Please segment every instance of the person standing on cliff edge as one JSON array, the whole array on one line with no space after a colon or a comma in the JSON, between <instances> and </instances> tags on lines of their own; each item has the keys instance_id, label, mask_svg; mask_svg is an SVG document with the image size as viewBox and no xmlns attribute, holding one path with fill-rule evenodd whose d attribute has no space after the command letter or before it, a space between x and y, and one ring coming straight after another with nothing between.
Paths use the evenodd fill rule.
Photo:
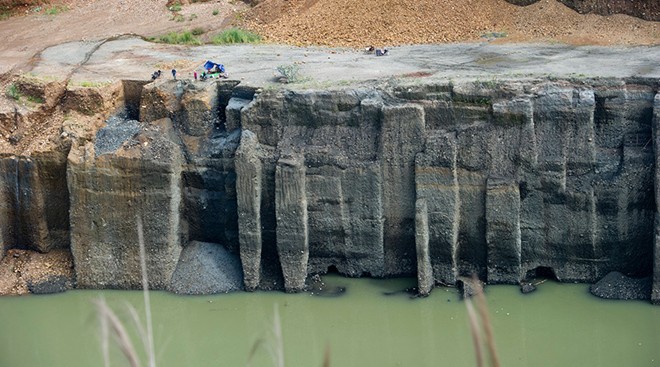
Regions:
<instances>
[{"instance_id":1,"label":"person standing on cliff edge","mask_svg":"<svg viewBox=\"0 0 660 367\"><path fill-rule=\"evenodd\" d=\"M176 80L176 71L177 70L173 69L172 70L173 79Z\"/></svg>"}]
</instances>

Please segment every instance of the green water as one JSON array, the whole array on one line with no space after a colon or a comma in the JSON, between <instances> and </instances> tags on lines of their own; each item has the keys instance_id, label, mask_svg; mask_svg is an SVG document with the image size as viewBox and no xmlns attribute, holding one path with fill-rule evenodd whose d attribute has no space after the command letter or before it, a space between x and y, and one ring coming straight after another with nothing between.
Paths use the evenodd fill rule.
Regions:
<instances>
[{"instance_id":1,"label":"green water","mask_svg":"<svg viewBox=\"0 0 660 367\"><path fill-rule=\"evenodd\" d=\"M464 304L453 289L435 289L430 297L423 299L410 299L404 294L385 296L383 292L402 289L410 285L412 280L392 280L346 279L331 276L329 282L345 285L348 290L344 296L335 298L316 297L305 294L290 295L276 292L211 296L183 297L161 292L151 292L154 326L154 337L159 367L245 366L255 341L264 339L254 358L254 366L273 366L267 348L275 344L270 330L273 324L274 304L278 305L282 328L286 365L294 367L321 366L325 349L329 344L331 366L476 366ZM491 286L486 291L502 366L660 366L660 308L644 302L603 301L589 295L585 285L558 284L547 282L535 293L524 296L513 286ZM52 367L103 366L97 322L91 301L103 295L111 306L127 321L124 302L130 302L142 312L142 293L121 291L71 291L64 294L46 296L0 297L0 367ZM128 366L115 349L111 361L112 366Z\"/></svg>"}]
</instances>

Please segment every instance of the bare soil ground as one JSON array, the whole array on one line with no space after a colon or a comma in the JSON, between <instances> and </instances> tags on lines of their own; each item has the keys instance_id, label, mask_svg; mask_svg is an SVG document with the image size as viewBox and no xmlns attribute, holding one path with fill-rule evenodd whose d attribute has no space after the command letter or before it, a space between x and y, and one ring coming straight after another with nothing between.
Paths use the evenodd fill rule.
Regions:
<instances>
[{"instance_id":1,"label":"bare soil ground","mask_svg":"<svg viewBox=\"0 0 660 367\"><path fill-rule=\"evenodd\" d=\"M34 285L41 284L55 277L59 277L73 281L74 276L73 271L73 263L70 251L63 249L54 250L46 254L24 250L12 249L7 252L4 258L0 260L0 295L17 295L30 293L29 288Z\"/></svg>"},{"instance_id":2,"label":"bare soil ground","mask_svg":"<svg viewBox=\"0 0 660 367\"><path fill-rule=\"evenodd\" d=\"M27 7L20 16L16 16L0 21L0 53L4 62L0 64L0 74L12 69L16 72L29 71L31 58L42 50L50 46L72 41L97 40L124 34L135 34L147 37L161 35L172 31L191 30L198 27L210 32L221 29L239 16L241 10L248 7L240 1L224 0L201 2L182 6L180 11L171 11L163 0L59 0L47 5ZM64 9L54 14L48 14L48 10L57 6Z\"/></svg>"},{"instance_id":3,"label":"bare soil ground","mask_svg":"<svg viewBox=\"0 0 660 367\"><path fill-rule=\"evenodd\" d=\"M379 47L404 44L466 42L476 41L484 37L496 35L498 42L555 42L579 45L589 44L606 45L650 45L660 43L660 24L624 15L601 16L597 15L581 15L555 0L543 0L526 7L515 6L502 0L453 0L445 1L423 0L264 0L249 13L248 24L272 42L302 45L357 46L373 45Z\"/></svg>"},{"instance_id":4,"label":"bare soil ground","mask_svg":"<svg viewBox=\"0 0 660 367\"><path fill-rule=\"evenodd\" d=\"M486 37L495 38L495 42L554 42L574 44L621 45L645 45L660 44L660 23L643 20L625 15L602 16L589 14L581 15L555 0L542 0L530 6L518 7L501 0L265 0L252 9L239 0L219 0L199 2L186 1L179 11L173 11L167 5L174 2L161 0L52 0L49 5L24 7L19 16L0 21L0 53L4 62L0 64L0 74L13 70L17 72L29 70L30 59L46 47L71 41L94 40L130 33L145 36L157 36L168 32L201 28L208 32L201 37L207 39L216 32L232 24L241 24L262 34L267 42L297 45L317 45L363 47L370 45L380 47L407 44L461 42L479 41ZM63 10L48 14L56 6Z\"/></svg>"}]
</instances>

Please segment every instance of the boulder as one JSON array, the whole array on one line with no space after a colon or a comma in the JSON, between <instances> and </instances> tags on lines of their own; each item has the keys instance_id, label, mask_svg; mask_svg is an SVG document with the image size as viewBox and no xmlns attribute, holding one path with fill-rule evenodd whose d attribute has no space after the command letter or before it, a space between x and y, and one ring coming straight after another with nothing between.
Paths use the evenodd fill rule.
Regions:
<instances>
[{"instance_id":1,"label":"boulder","mask_svg":"<svg viewBox=\"0 0 660 367\"><path fill-rule=\"evenodd\" d=\"M74 283L72 279L68 277L62 276L52 276L44 279L29 281L27 285L30 293L35 294L47 294L60 293L64 292L73 288Z\"/></svg>"},{"instance_id":2,"label":"boulder","mask_svg":"<svg viewBox=\"0 0 660 367\"><path fill-rule=\"evenodd\" d=\"M595 296L606 299L631 300L649 300L651 296L651 277L637 278L632 278L616 271L609 273L596 283L590 286L590 292Z\"/></svg>"}]
</instances>

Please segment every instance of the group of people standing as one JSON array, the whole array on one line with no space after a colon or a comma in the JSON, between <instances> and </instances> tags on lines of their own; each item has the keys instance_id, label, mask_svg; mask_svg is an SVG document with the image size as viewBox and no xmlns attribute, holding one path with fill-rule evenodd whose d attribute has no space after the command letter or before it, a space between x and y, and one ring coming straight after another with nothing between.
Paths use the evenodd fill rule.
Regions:
<instances>
[{"instance_id":1,"label":"group of people standing","mask_svg":"<svg viewBox=\"0 0 660 367\"><path fill-rule=\"evenodd\" d=\"M158 70L153 73L152 73L151 77L152 81L160 77L162 73L161 70ZM176 80L176 73L177 73L176 69L172 69L171 72L174 80Z\"/></svg>"}]
</instances>

